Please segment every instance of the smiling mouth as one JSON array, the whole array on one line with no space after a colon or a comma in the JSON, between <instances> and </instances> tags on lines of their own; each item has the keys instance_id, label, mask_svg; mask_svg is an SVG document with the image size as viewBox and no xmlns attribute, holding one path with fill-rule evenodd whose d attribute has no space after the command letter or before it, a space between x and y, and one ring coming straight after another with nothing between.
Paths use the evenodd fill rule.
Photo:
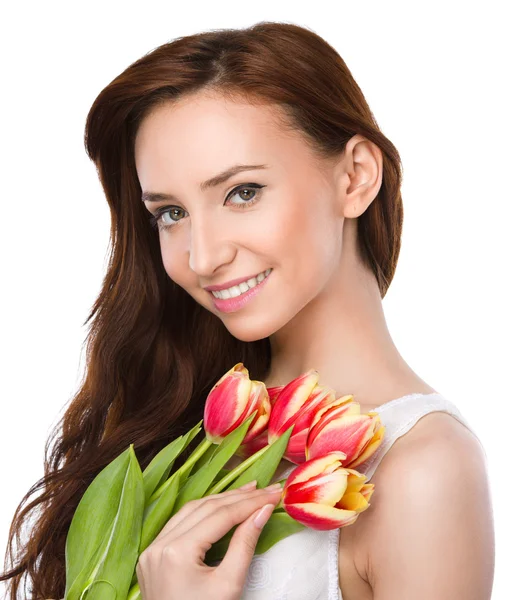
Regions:
<instances>
[{"instance_id":1,"label":"smiling mouth","mask_svg":"<svg viewBox=\"0 0 508 600\"><path fill-rule=\"evenodd\" d=\"M270 268L263 272L262 272L255 277L225 290L215 291L209 291L216 299L225 300L236 298L256 287L270 274L273 269Z\"/></svg>"}]
</instances>

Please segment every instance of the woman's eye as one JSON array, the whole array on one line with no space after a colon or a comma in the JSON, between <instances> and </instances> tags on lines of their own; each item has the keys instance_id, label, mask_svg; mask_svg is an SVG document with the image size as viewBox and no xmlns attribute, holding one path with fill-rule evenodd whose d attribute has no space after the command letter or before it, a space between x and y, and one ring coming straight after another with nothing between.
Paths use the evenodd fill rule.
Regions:
<instances>
[{"instance_id":1,"label":"woman's eye","mask_svg":"<svg viewBox=\"0 0 508 600\"><path fill-rule=\"evenodd\" d=\"M178 222L180 219L175 220L177 221L172 221L170 216L168 216L169 221L162 219L163 215L167 215L178 216L178 213L180 213L180 217L182 212L186 212L184 210L178 207L171 207L171 208L162 212L161 212L159 216L162 224L165 225L169 225L174 222Z\"/></svg>"},{"instance_id":2,"label":"woman's eye","mask_svg":"<svg viewBox=\"0 0 508 600\"><path fill-rule=\"evenodd\" d=\"M263 188L267 186L253 183L238 186L231 191L226 198L226 203L235 196L240 196L240 203L231 203L235 206L241 208L245 208L250 206L259 200L261 192L259 191ZM249 197L245 198L242 194L247 190Z\"/></svg>"},{"instance_id":3,"label":"woman's eye","mask_svg":"<svg viewBox=\"0 0 508 600\"><path fill-rule=\"evenodd\" d=\"M265 187L265 185L255 184L251 184L238 186L231 191L226 198L225 205L229 202L232 197L240 196L240 203L233 202L232 205L243 209L248 207L258 201L259 190ZM170 229L184 219L171 220L171 214L186 213L185 209L175 206L172 207L162 207L156 211L154 215L150 216L150 223L153 228L161 230ZM161 218L167 214L169 215L168 221ZM249 197L243 197L244 191L248 192Z\"/></svg>"},{"instance_id":4,"label":"woman's eye","mask_svg":"<svg viewBox=\"0 0 508 600\"><path fill-rule=\"evenodd\" d=\"M228 200L233 197L238 195L241 199L243 202L240 203L242 206L249 205L248 203L254 198L251 196L246 198L241 195L246 191L250 194L254 193L254 197L255 197L257 190L251 187L243 187L237 191L233 191L228 198Z\"/></svg>"}]
</instances>

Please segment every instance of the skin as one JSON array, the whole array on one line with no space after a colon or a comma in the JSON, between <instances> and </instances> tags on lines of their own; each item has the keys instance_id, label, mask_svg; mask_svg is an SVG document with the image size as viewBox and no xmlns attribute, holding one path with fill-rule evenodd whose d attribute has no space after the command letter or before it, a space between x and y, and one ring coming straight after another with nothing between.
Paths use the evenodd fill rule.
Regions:
<instances>
[{"instance_id":1,"label":"skin","mask_svg":"<svg viewBox=\"0 0 508 600\"><path fill-rule=\"evenodd\" d=\"M326 161L317 157L299 133L280 128L275 107L231 100L203 91L175 102L157 107L141 124L135 143L136 168L142 191L173 194L173 201L146 202L147 211L166 208L158 224L174 224L159 232L162 259L167 275L199 303L218 317L233 336L246 342L268 337L272 348L272 364L266 386L283 385L312 367L320 371L320 383L335 389L337 397L353 393L364 413L405 394L436 391L413 371L399 353L389 333L375 276L360 261L357 243L357 219L375 199L382 183L383 163L379 148L359 134L350 138L341 157ZM493 559L493 531L484 452L477 439L449 414L428 414L395 443L372 479L377 486L368 512L341 532L340 577L344 600L458 599L489 599ZM221 313L204 287L261 272L274 268L263 290L239 311ZM267 169L241 172L215 188L200 190L200 183L237 163L270 165ZM233 188L254 183L266 186L259 190L239 190L225 202ZM196 582L195 577L185 580L190 594ZM401 472L413 474L401 487ZM245 209L238 207L254 197L257 201ZM454 468L461 476L449 477ZM279 473L290 464L282 462Z\"/></svg>"}]
</instances>

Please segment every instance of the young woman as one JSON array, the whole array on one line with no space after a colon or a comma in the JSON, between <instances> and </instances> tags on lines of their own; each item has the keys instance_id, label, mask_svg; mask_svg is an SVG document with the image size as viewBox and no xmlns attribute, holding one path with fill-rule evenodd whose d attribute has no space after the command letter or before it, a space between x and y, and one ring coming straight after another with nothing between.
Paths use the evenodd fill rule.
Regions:
<instances>
[{"instance_id":1,"label":"young woman","mask_svg":"<svg viewBox=\"0 0 508 600\"><path fill-rule=\"evenodd\" d=\"M219 377L241 360L254 378L270 387L285 384L312 367L319 371L320 381L340 395L353 394L364 412L377 410L387 428L381 449L359 470L368 474L376 487L369 509L352 525L340 531L323 532L307 529L281 541L263 555L252 556L259 530L279 496L279 491L237 490L194 502L177 513L142 556L137 567L143 600L202 598L390 600L488 600L493 578L493 532L483 447L455 406L415 373L397 350L387 327L381 303L393 278L399 253L403 218L400 158L394 146L381 132L358 85L336 51L311 30L289 24L263 22L242 30L220 30L179 38L152 51L128 67L99 94L88 115L85 138L87 152L96 165L112 215L112 253L105 282L92 311L85 381L64 417L42 482L43 493L15 515L9 544L33 508L41 512L13 568L1 578L10 582L13 600L24 576L31 580L34 599L63 598L65 587L65 540L72 515L86 487L105 465L133 442L142 469L163 446L201 419L205 397ZM214 567L202 563L207 547L237 523L241 523L224 560ZM275 478L295 467L283 460Z\"/></svg>"}]
</instances>

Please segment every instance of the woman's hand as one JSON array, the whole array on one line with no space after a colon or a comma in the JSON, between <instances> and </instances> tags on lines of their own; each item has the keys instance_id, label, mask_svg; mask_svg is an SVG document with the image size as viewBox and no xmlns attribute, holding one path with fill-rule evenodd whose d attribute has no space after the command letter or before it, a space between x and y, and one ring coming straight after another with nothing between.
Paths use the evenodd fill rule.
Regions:
<instances>
[{"instance_id":1,"label":"woman's hand","mask_svg":"<svg viewBox=\"0 0 508 600\"><path fill-rule=\"evenodd\" d=\"M267 488L255 490L255 481L242 488L208 496L186 503L168 522L156 538L141 554L136 568L136 572L143 600L203 600L236 600L240 598L248 571L262 527L266 522L280 498L281 487L271 491ZM204 563L205 555L212 545L239 523L230 541L228 550L220 564L214 568Z\"/></svg>"}]
</instances>

